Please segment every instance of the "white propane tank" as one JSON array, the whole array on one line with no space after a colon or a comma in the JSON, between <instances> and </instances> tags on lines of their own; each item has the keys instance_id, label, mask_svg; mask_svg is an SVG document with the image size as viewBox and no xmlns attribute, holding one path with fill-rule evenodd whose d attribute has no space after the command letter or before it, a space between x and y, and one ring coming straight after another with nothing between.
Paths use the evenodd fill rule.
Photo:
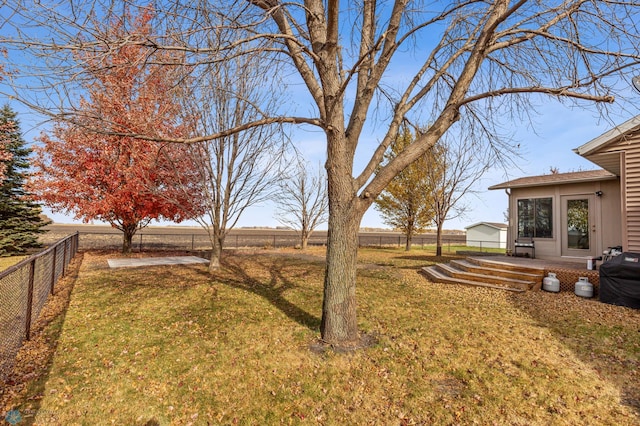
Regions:
<instances>
[{"instance_id":1,"label":"white propane tank","mask_svg":"<svg viewBox=\"0 0 640 426\"><path fill-rule=\"evenodd\" d=\"M582 297L589 298L593 297L594 288L592 284L588 281L588 277L579 277L578 281L575 285L575 295Z\"/></svg>"},{"instance_id":2,"label":"white propane tank","mask_svg":"<svg viewBox=\"0 0 640 426\"><path fill-rule=\"evenodd\" d=\"M559 292L560 290L560 282L555 273L549 272L547 278L546 276L543 280L543 290L551 292Z\"/></svg>"}]
</instances>

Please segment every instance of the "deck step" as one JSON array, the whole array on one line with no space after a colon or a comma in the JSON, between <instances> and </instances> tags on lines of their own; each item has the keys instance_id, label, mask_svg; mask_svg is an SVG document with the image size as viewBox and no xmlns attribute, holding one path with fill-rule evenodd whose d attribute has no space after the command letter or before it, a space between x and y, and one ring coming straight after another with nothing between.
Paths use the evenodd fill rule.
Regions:
<instances>
[{"instance_id":1,"label":"deck step","mask_svg":"<svg viewBox=\"0 0 640 426\"><path fill-rule=\"evenodd\" d=\"M528 266L520 265L504 262L494 259L489 259L478 257L467 257L466 260L467 262L475 264L479 266L507 271L519 272L536 275L543 277L544 275L544 267Z\"/></svg>"},{"instance_id":2,"label":"deck step","mask_svg":"<svg viewBox=\"0 0 640 426\"><path fill-rule=\"evenodd\" d=\"M513 287L505 285L499 285L462 278L451 277L445 273L435 265L427 267L423 267L422 272L430 279L434 282L452 284L460 284L470 286L490 288L514 292L523 292L527 290L517 287Z\"/></svg>"},{"instance_id":3,"label":"deck step","mask_svg":"<svg viewBox=\"0 0 640 426\"><path fill-rule=\"evenodd\" d=\"M491 263L478 263L467 260L451 260L450 265L458 269L463 271L491 277L499 277L518 280L522 281L535 282L539 281L543 276L543 271L532 270L529 268L520 268L523 270L513 270L501 268L499 264Z\"/></svg>"},{"instance_id":4,"label":"deck step","mask_svg":"<svg viewBox=\"0 0 640 426\"><path fill-rule=\"evenodd\" d=\"M525 280L514 278L507 278L495 275L490 275L483 273L477 273L465 271L457 268L456 265L448 264L439 264L435 266L439 271L448 276L455 279L461 279L495 285L505 287L518 288L524 290L528 290L536 284L535 280Z\"/></svg>"}]
</instances>

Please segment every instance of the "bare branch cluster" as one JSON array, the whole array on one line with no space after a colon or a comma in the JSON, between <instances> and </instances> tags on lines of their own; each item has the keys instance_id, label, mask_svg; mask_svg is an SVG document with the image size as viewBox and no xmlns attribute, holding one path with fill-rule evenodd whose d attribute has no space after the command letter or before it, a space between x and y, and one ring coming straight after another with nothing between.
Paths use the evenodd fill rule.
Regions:
<instances>
[{"instance_id":1,"label":"bare branch cluster","mask_svg":"<svg viewBox=\"0 0 640 426\"><path fill-rule=\"evenodd\" d=\"M205 137L200 141L189 146L192 160L200 184L197 195L204 213L195 220L209 233L213 251L210 269L220 267L219 259L227 233L236 225L242 214L247 208L271 199L283 177L286 170L284 160L287 149L287 141L280 126L261 125L213 139ZM280 106L279 96L273 85L277 85L278 79L265 76L261 67L260 56L247 56L236 57L215 65L198 75L192 74L188 84L182 87L181 97L184 117L190 122L194 137L216 134L231 128L236 128L244 123L259 121L260 117L271 114ZM187 186L183 189L188 193L191 187Z\"/></svg>"},{"instance_id":2,"label":"bare branch cluster","mask_svg":"<svg viewBox=\"0 0 640 426\"><path fill-rule=\"evenodd\" d=\"M289 175L279 182L279 189L275 197L278 221L284 225L300 232L300 247L304 250L313 231L328 219L328 199L326 189L326 174L320 164L315 170L301 158L299 157L295 167Z\"/></svg>"}]
</instances>

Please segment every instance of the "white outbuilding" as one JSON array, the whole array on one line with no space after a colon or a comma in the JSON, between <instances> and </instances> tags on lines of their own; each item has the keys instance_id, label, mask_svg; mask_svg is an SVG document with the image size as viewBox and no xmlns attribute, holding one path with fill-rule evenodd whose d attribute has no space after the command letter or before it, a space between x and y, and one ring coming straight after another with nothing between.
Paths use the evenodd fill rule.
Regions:
<instances>
[{"instance_id":1,"label":"white outbuilding","mask_svg":"<svg viewBox=\"0 0 640 426\"><path fill-rule=\"evenodd\" d=\"M480 222L475 224L465 227L466 233L466 245L470 247L493 248L502 248L506 249L507 245L507 232L508 224L489 222Z\"/></svg>"}]
</instances>

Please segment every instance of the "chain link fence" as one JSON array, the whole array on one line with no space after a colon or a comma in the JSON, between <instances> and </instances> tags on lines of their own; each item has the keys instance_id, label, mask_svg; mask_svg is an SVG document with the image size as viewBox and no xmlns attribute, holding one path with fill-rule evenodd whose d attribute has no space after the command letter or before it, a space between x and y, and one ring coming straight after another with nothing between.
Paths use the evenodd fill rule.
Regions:
<instances>
[{"instance_id":1,"label":"chain link fence","mask_svg":"<svg viewBox=\"0 0 640 426\"><path fill-rule=\"evenodd\" d=\"M178 233L162 232L164 233L140 232L132 239L132 249L136 251L171 250L181 250L202 251L211 250L211 244L208 236L203 233L190 233L186 232ZM230 249L255 248L276 248L297 247L300 243L299 236L294 232L286 232L270 233L265 231L258 233L232 233L225 239L225 248ZM122 248L122 233L104 232L80 232L80 250L118 250ZM395 234L374 234L360 233L359 238L359 247L403 247L405 243L404 236ZM415 247L423 247L436 244L436 235L416 235L412 241ZM465 235L447 235L442 242L445 247L465 245ZM321 246L327 243L326 232L318 232L311 236L308 242L308 246Z\"/></svg>"},{"instance_id":2,"label":"chain link fence","mask_svg":"<svg viewBox=\"0 0 640 426\"><path fill-rule=\"evenodd\" d=\"M31 326L36 320L49 295L54 293L56 283L60 277L64 275L66 267L77 252L79 240L77 233L64 238L47 249L24 260L0 273L0 380L4 380L11 371L15 362L15 358L24 340L30 338Z\"/></svg>"}]
</instances>

